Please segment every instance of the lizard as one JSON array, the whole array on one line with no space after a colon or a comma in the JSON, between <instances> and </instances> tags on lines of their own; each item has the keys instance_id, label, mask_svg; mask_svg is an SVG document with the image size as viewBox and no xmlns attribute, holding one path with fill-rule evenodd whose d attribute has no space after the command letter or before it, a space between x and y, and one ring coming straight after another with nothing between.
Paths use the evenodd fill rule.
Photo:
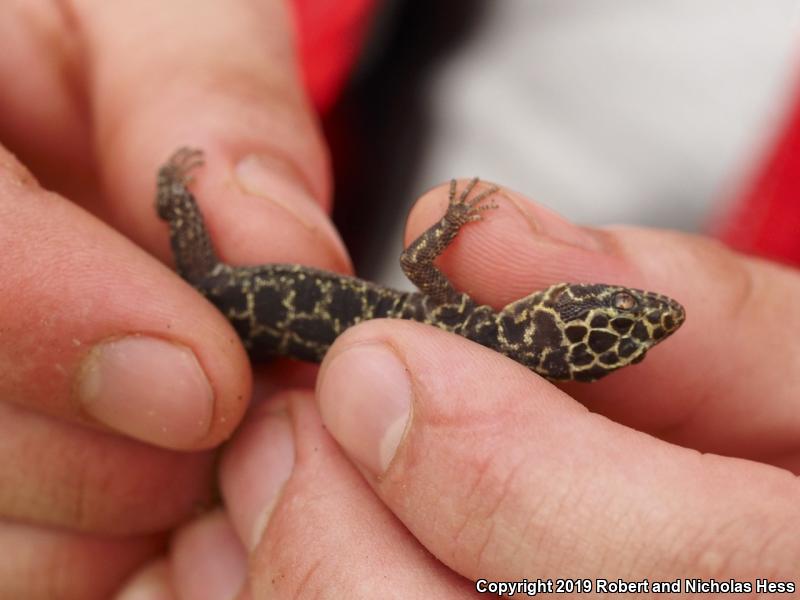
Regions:
<instances>
[{"instance_id":1,"label":"lizard","mask_svg":"<svg viewBox=\"0 0 800 600\"><path fill-rule=\"evenodd\" d=\"M472 178L459 194L456 179L450 182L447 212L402 252L400 262L405 275L419 288L418 292L400 291L358 278L296 264L229 265L218 258L196 199L189 187L193 170L204 164L202 151L185 147L175 151L157 173L156 209L159 217L168 223L171 247L177 272L222 312L237 331L253 362L277 355L319 363L334 340L349 327L374 318L409 319L455 333L505 355L551 381L593 381L623 367L642 361L647 351L676 331L686 319L683 305L665 295L619 285L588 283L558 283L515 301L499 310L473 300L468 294L458 291L434 263L466 224L482 219L481 211L498 206L488 199L500 189L493 185L473 195L479 178Z\"/></svg>"}]
</instances>

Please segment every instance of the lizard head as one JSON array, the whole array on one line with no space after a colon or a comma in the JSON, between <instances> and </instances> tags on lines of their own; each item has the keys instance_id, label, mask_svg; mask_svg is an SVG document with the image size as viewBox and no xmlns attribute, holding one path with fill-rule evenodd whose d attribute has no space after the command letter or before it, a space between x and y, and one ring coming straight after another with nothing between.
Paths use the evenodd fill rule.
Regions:
<instances>
[{"instance_id":1,"label":"lizard head","mask_svg":"<svg viewBox=\"0 0 800 600\"><path fill-rule=\"evenodd\" d=\"M685 319L685 311L679 303L663 295L615 285L593 284L558 284L510 304L497 314L499 350L549 379L591 381L598 379L617 369L643 360L647 351L678 329Z\"/></svg>"}]
</instances>

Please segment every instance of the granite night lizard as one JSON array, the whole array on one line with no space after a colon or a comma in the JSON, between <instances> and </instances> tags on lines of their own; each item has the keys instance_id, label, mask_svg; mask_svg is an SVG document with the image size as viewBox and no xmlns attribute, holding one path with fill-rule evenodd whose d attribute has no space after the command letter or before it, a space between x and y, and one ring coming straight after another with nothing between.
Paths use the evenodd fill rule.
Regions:
<instances>
[{"instance_id":1,"label":"granite night lizard","mask_svg":"<svg viewBox=\"0 0 800 600\"><path fill-rule=\"evenodd\" d=\"M681 304L661 294L616 285L576 283L558 283L496 310L455 289L434 262L465 225L481 219L481 210L497 207L488 202L497 188L491 187L474 194L478 179L471 180L459 194L455 179L450 184L448 209L443 217L415 240L401 255L400 261L405 274L421 291L405 293L357 278L295 264L268 264L253 266L233 266L218 260L199 208L189 186L191 171L202 164L202 151L182 147L157 172L157 214L168 223L177 272L208 299L230 320L254 361L277 355L319 363L336 337L349 327L371 318L397 318L417 321L460 335L507 356L550 380L592 381L622 367L642 361L647 351L678 329L686 317Z\"/></svg>"}]
</instances>

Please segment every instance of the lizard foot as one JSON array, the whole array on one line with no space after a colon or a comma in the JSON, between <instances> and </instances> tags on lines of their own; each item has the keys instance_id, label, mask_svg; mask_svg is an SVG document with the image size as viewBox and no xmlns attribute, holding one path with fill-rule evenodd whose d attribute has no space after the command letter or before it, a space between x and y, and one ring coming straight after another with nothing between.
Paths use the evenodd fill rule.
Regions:
<instances>
[{"instance_id":1,"label":"lizard foot","mask_svg":"<svg viewBox=\"0 0 800 600\"><path fill-rule=\"evenodd\" d=\"M166 164L162 169L169 170L172 180L181 184L186 185L190 183L192 178L191 171L204 164L203 151L198 149L186 147L181 147L172 155Z\"/></svg>"},{"instance_id":2,"label":"lizard foot","mask_svg":"<svg viewBox=\"0 0 800 600\"><path fill-rule=\"evenodd\" d=\"M186 196L191 196L188 186L192 179L191 171L203 164L203 151L196 149L182 147L176 151L158 171L156 206L158 215L165 220L173 219L176 214L176 207L181 204Z\"/></svg>"},{"instance_id":3,"label":"lizard foot","mask_svg":"<svg viewBox=\"0 0 800 600\"><path fill-rule=\"evenodd\" d=\"M493 201L487 204L480 204L486 199L499 190L497 186L492 186L483 190L470 200L469 196L480 180L478 177L473 177L467 184L460 194L457 197L457 180L451 179L448 200L448 208L446 216L449 220L460 225L470 222L482 220L481 212L486 210L498 208L498 205Z\"/></svg>"}]
</instances>

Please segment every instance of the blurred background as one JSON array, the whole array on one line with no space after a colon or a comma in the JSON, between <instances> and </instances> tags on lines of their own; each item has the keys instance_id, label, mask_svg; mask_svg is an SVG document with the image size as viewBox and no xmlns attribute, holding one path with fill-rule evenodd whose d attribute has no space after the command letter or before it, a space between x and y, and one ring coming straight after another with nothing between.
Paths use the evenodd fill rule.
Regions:
<instances>
[{"instance_id":1,"label":"blurred background","mask_svg":"<svg viewBox=\"0 0 800 600\"><path fill-rule=\"evenodd\" d=\"M544 0L460 1L296 0L301 50L310 93L321 114L333 155L336 184L335 219L354 258L359 275L398 287L410 287L397 266L407 210L422 192L450 178L478 175L519 191L576 222L588 224L631 223L716 234L735 246L760 254L757 243L773 244L777 226L753 220L764 212L763 187L773 188L777 160L786 198L776 220L787 240L800 240L800 141L794 143L792 121L800 90L800 0ZM755 226L766 241L746 241ZM772 258L792 262L792 257L773 253Z\"/></svg>"}]
</instances>

